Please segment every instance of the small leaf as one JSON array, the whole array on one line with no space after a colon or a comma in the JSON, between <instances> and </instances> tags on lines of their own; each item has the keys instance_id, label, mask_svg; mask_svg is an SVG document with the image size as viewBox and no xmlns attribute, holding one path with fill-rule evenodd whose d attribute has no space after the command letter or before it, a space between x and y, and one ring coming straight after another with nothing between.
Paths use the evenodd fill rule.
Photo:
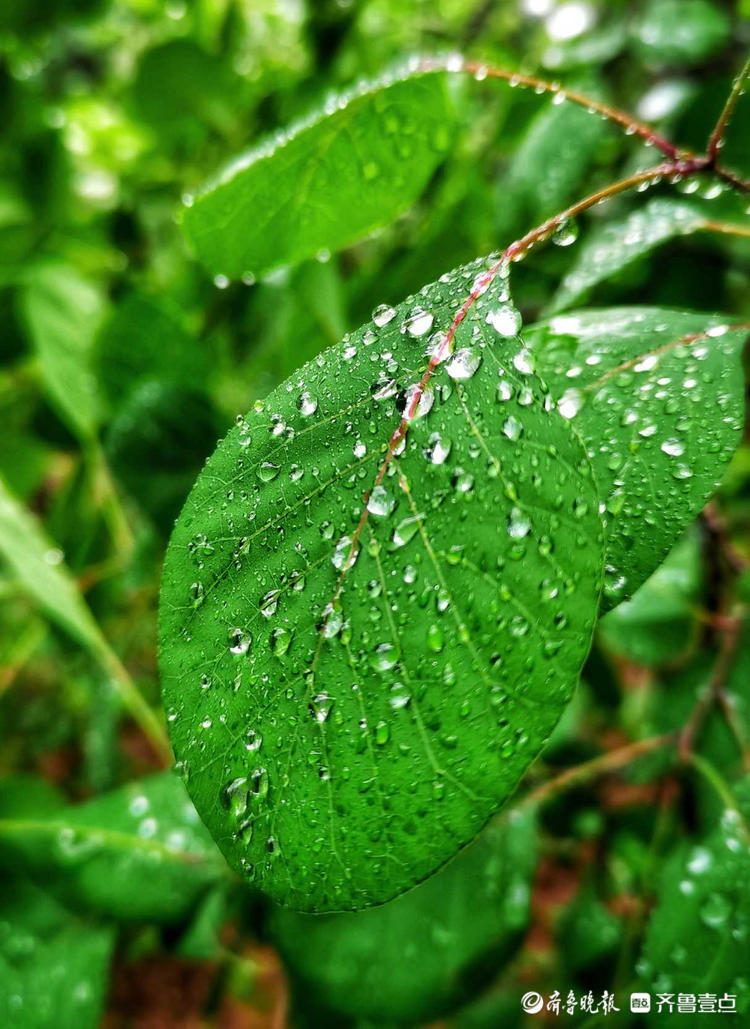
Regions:
<instances>
[{"instance_id":1,"label":"small leaf","mask_svg":"<svg viewBox=\"0 0 750 1029\"><path fill-rule=\"evenodd\" d=\"M95 433L99 415L99 403L91 363L93 343L104 311L104 299L100 290L73 268L62 264L50 264L34 268L21 298L29 333L38 357L45 386L60 415L75 435L87 440Z\"/></svg>"},{"instance_id":2,"label":"small leaf","mask_svg":"<svg viewBox=\"0 0 750 1029\"><path fill-rule=\"evenodd\" d=\"M725 993L736 996L736 1011L746 1013L750 1008L750 991L747 984L747 940L750 929L750 895L747 890L750 862L746 819L750 813L750 781L746 777L733 789L741 811L725 810L719 827L700 843L682 846L666 864L661 877L657 904L650 921L639 971L647 986L661 993L689 992L694 995L707 992L720 997Z\"/></svg>"},{"instance_id":3,"label":"small leaf","mask_svg":"<svg viewBox=\"0 0 750 1029\"><path fill-rule=\"evenodd\" d=\"M361 84L347 94L331 98L323 110L238 158L184 210L183 229L198 258L215 274L233 278L250 275L258 276L276 267L338 250L393 220L416 200L450 146L455 117L443 73L431 72Z\"/></svg>"},{"instance_id":4,"label":"small leaf","mask_svg":"<svg viewBox=\"0 0 750 1029\"><path fill-rule=\"evenodd\" d=\"M52 814L42 812L36 817L0 818L0 860L14 868L19 862L24 871L69 907L124 921L175 922L183 918L208 887L223 876L226 866L200 821L178 778L169 771Z\"/></svg>"},{"instance_id":5,"label":"small leaf","mask_svg":"<svg viewBox=\"0 0 750 1029\"><path fill-rule=\"evenodd\" d=\"M272 920L273 937L288 967L323 1006L371 1022L414 1022L437 1018L469 997L498 972L514 952L528 926L532 877L536 862L534 817L518 812L506 820L491 822L474 842L427 881L389 903L364 912L319 916L275 908Z\"/></svg>"},{"instance_id":6,"label":"small leaf","mask_svg":"<svg viewBox=\"0 0 750 1029\"><path fill-rule=\"evenodd\" d=\"M518 334L520 322L500 273L490 282L485 261L449 273L397 307L379 306L369 323L292 376L235 426L203 470L178 522L166 558L161 601L160 662L171 737L197 808L232 866L282 903L306 910L352 909L386 901L425 878L472 838L509 795L545 742L570 697L586 654L599 597L602 554L598 499L581 444L552 406Z\"/></svg>"},{"instance_id":7,"label":"small leaf","mask_svg":"<svg viewBox=\"0 0 750 1029\"><path fill-rule=\"evenodd\" d=\"M550 313L558 312L570 307L596 285L607 280L640 257L676 236L689 234L704 228L706 217L695 207L683 202L667 199L653 199L621 220L610 222L596 232L582 244L573 267L564 277L550 306Z\"/></svg>"},{"instance_id":8,"label":"small leaf","mask_svg":"<svg viewBox=\"0 0 750 1029\"><path fill-rule=\"evenodd\" d=\"M5 878L0 896L0 1024L15 1029L95 1029L99 1025L106 994L110 958L114 943L114 931L112 927L83 922L73 916L44 892L22 876Z\"/></svg>"},{"instance_id":9,"label":"small leaf","mask_svg":"<svg viewBox=\"0 0 750 1029\"><path fill-rule=\"evenodd\" d=\"M627 598L646 580L716 489L723 470L740 441L744 418L744 382L740 358L747 330L728 331L718 318L701 313L657 308L627 307L573 312L530 327L524 335L562 413L584 438L596 473L608 531L604 609Z\"/></svg>"}]
</instances>

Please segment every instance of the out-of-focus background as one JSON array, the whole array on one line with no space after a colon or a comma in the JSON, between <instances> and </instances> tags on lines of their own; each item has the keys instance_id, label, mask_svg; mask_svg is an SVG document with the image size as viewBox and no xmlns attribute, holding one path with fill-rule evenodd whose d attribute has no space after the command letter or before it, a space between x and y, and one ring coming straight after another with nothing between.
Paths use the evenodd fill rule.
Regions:
<instances>
[{"instance_id":1,"label":"out-of-focus background","mask_svg":"<svg viewBox=\"0 0 750 1029\"><path fill-rule=\"evenodd\" d=\"M621 106L687 146L701 149L750 42L749 0L206 0L11 0L0 8L0 469L5 540L0 561L0 819L29 818L98 796L158 770L159 759L139 728L122 712L114 684L124 667L157 712L156 609L162 559L170 528L201 465L236 417L306 360L367 319L376 303L398 300L461 262L497 249L582 195L654 159L641 142L582 110L490 79L456 83L463 125L418 203L391 226L355 246L253 282L215 282L189 254L178 227L178 208L224 161L322 103L327 95L412 54L459 51L488 63L542 75ZM232 884L153 917L87 894L85 908L40 898L13 860L0 883L0 1003L8 1004L5 1025L95 1026L100 1005L106 1027L327 1027L431 1021L463 1028L521 1024L520 992L616 991L635 980L658 869L674 848L707 832L719 809L714 793L700 780L677 783L666 763L653 754L626 776L566 791L521 833L520 852L498 876L518 875L516 905L501 947L471 940L472 906L448 927L435 918L440 889L418 915L394 917L377 950L393 945L395 966L408 968L409 983L394 982L386 969L357 1014L349 1011L349 957L366 946L367 928L285 924L259 897ZM727 574L724 552L749 555L750 448L737 454L710 515L685 538L660 579L602 627L581 688L535 774L537 778L680 724L715 664ZM750 320L750 251L746 240L704 231L667 237L589 291L593 304L644 303L725 313L738 321ZM666 186L619 198L585 216L575 245L540 249L514 271L516 299L528 323L543 314L581 250L606 221L628 232L631 211L681 190ZM38 982L58 984L61 999L32 1018L14 1005L19 967L43 957ZM717 221L742 223L748 203L707 183L682 197ZM722 158L740 175L750 176L750 97L742 98ZM736 774L743 749L718 717L709 733L714 763ZM750 697L742 639L728 679L729 704L744 718ZM381 1001L399 990L407 999L392 1019ZM750 992L748 980L733 972L723 989ZM71 971L65 960L88 949L84 968ZM23 921L39 907L42 930ZM427 951L437 941L441 960L433 967ZM570 1024L597 1024L578 1010ZM64 1008L77 989L79 1008Z\"/></svg>"}]
</instances>

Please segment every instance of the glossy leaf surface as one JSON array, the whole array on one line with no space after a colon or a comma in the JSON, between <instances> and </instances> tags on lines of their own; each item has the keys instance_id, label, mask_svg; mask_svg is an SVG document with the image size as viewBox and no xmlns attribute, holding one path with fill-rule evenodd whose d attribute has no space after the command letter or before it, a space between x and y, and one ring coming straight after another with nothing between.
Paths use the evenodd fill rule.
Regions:
<instances>
[{"instance_id":1,"label":"glossy leaf surface","mask_svg":"<svg viewBox=\"0 0 750 1029\"><path fill-rule=\"evenodd\" d=\"M378 307L371 322L296 373L235 426L200 475L173 534L165 566L161 604L161 672L172 743L198 810L232 865L283 904L309 910L353 909L388 900L432 873L475 835L511 792L548 737L572 693L589 644L601 584L602 546L595 487L581 444L552 405L518 333L520 321L500 275L487 287L486 263L478 262L449 274L397 307ZM476 295L447 347L445 333L473 287ZM430 352L439 362L419 390Z\"/></svg>"},{"instance_id":2,"label":"glossy leaf surface","mask_svg":"<svg viewBox=\"0 0 750 1029\"><path fill-rule=\"evenodd\" d=\"M530 328L525 335L561 412L581 434L587 446L598 481L608 533L604 606L610 606L630 596L651 574L714 491L740 439L744 418L744 381L740 358L748 330L728 331L719 318L700 313L657 308L625 307L582 311L558 316Z\"/></svg>"}]
</instances>

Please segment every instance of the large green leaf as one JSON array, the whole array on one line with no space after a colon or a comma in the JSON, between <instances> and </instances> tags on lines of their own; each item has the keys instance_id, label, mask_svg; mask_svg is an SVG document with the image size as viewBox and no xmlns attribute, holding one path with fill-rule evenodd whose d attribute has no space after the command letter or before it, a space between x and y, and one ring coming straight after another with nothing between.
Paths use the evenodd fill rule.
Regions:
<instances>
[{"instance_id":1,"label":"large green leaf","mask_svg":"<svg viewBox=\"0 0 750 1029\"><path fill-rule=\"evenodd\" d=\"M258 276L275 267L315 256L320 251L335 251L391 221L415 201L450 145L455 119L443 73L429 72L360 84L351 93L332 98L319 112L236 159L184 212L183 229L197 256L215 274L236 278L249 275Z\"/></svg>"},{"instance_id":2,"label":"large green leaf","mask_svg":"<svg viewBox=\"0 0 750 1029\"><path fill-rule=\"evenodd\" d=\"M100 290L72 267L60 263L38 266L29 275L29 282L23 293L23 308L32 342L37 353L45 386L60 415L74 433L85 439L95 434L99 411L99 403L96 393L96 381L92 373L91 356L94 341L104 309L104 299Z\"/></svg>"},{"instance_id":3,"label":"large green leaf","mask_svg":"<svg viewBox=\"0 0 750 1029\"><path fill-rule=\"evenodd\" d=\"M274 939L289 968L322 1005L360 1018L383 1022L409 1022L437 1017L480 988L485 980L495 975L518 944L528 924L532 877L536 862L535 827L532 815L516 813L509 819L492 821L474 842L427 881L389 903L363 912L312 916L277 907L272 922Z\"/></svg>"},{"instance_id":4,"label":"large green leaf","mask_svg":"<svg viewBox=\"0 0 750 1029\"><path fill-rule=\"evenodd\" d=\"M227 868L196 813L179 779L170 771L124 787L83 804L50 813L44 808L37 817L0 817L0 859L11 868L21 866L25 872L70 907L124 921L174 922L183 918L208 887L223 875Z\"/></svg>"},{"instance_id":5,"label":"large green leaf","mask_svg":"<svg viewBox=\"0 0 750 1029\"><path fill-rule=\"evenodd\" d=\"M708 0L652 0L635 23L633 32L637 50L642 58L658 64L673 64L683 66L701 63L725 46L731 30L730 16L722 7Z\"/></svg>"},{"instance_id":6,"label":"large green leaf","mask_svg":"<svg viewBox=\"0 0 750 1029\"><path fill-rule=\"evenodd\" d=\"M74 917L49 896L22 876L4 880L0 898L0 1024L17 1029L97 1029L107 989L109 963L115 934L111 927L82 922Z\"/></svg>"},{"instance_id":7,"label":"large green leaf","mask_svg":"<svg viewBox=\"0 0 750 1029\"><path fill-rule=\"evenodd\" d=\"M741 811L726 810L718 828L699 844L681 847L664 867L655 908L649 926L639 973L654 992L722 995L726 992L735 995L737 1011L747 1014L750 1009L750 989L747 978L747 941L750 930L750 894L746 888L750 871L750 847L746 819L750 813L750 781L746 778L734 789ZM652 1024L661 1025L658 1014L652 1014Z\"/></svg>"},{"instance_id":8,"label":"large green leaf","mask_svg":"<svg viewBox=\"0 0 750 1029\"><path fill-rule=\"evenodd\" d=\"M563 415L571 421L586 443L597 476L608 533L604 604L609 607L631 595L656 567L715 490L723 470L740 441L744 417L744 386L740 356L747 331L727 331L719 318L700 313L657 308L626 307L573 312L530 327L524 335Z\"/></svg>"},{"instance_id":9,"label":"large green leaf","mask_svg":"<svg viewBox=\"0 0 750 1029\"><path fill-rule=\"evenodd\" d=\"M550 306L550 312L558 312L570 307L596 285L609 279L640 257L673 238L700 230L706 223L706 218L696 206L680 201L668 199L655 199L628 214L625 218L608 223L592 234L581 246L573 266L563 279Z\"/></svg>"},{"instance_id":10,"label":"large green leaf","mask_svg":"<svg viewBox=\"0 0 750 1029\"><path fill-rule=\"evenodd\" d=\"M173 745L199 812L232 865L284 904L306 910L340 910L384 902L430 874L473 837L508 796L543 745L572 694L590 639L603 569L598 498L582 446L553 406L517 333L520 320L499 274L488 287L484 260L446 275L397 307L377 308L372 321L293 375L235 426L203 470L174 531L166 559L161 597L161 671ZM427 351L438 361L421 393L416 388L427 368ZM460 308L463 314L449 348L446 332Z\"/></svg>"}]
</instances>

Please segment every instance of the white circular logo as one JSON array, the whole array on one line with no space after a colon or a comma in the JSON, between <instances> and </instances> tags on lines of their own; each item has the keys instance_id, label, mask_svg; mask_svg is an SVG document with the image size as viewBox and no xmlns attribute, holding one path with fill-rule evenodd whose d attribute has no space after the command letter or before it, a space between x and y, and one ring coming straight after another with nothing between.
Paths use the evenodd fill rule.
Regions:
<instances>
[{"instance_id":1,"label":"white circular logo","mask_svg":"<svg viewBox=\"0 0 750 1029\"><path fill-rule=\"evenodd\" d=\"M542 1010L544 1003L543 997L538 992L532 991L533 992L528 992L522 997L521 1004L524 1011L528 1013L535 1014Z\"/></svg>"}]
</instances>

